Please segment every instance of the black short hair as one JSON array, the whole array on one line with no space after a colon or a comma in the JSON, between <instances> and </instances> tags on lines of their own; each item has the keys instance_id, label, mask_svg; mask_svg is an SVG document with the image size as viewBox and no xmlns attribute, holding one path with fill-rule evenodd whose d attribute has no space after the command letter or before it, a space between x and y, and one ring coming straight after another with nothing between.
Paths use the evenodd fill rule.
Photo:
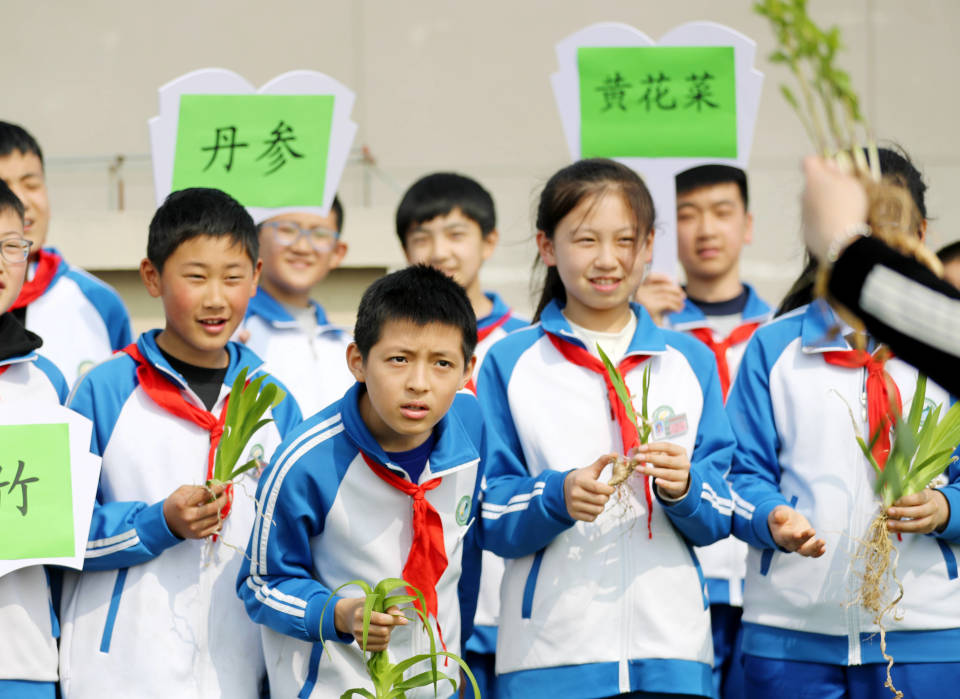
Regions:
<instances>
[{"instance_id":1,"label":"black short hair","mask_svg":"<svg viewBox=\"0 0 960 699\"><path fill-rule=\"evenodd\" d=\"M228 237L235 243L241 245L255 267L258 258L259 250L256 226L246 209L230 196L221 190L209 188L190 188L171 193L155 213L149 227L147 258L161 272L165 262L182 243L199 236Z\"/></svg>"},{"instance_id":2,"label":"black short hair","mask_svg":"<svg viewBox=\"0 0 960 699\"><path fill-rule=\"evenodd\" d=\"M745 210L748 210L749 202L747 178L746 174L742 169L728 165L712 164L695 167L680 173L675 178L676 192L678 196L699 188L719 184L731 182L736 184L739 188Z\"/></svg>"},{"instance_id":3,"label":"black short hair","mask_svg":"<svg viewBox=\"0 0 960 699\"><path fill-rule=\"evenodd\" d=\"M43 166L43 155L40 146L31 134L22 127L16 124L0 121L0 157L9 155L15 151L19 151L24 154L35 154Z\"/></svg>"},{"instance_id":4,"label":"black short hair","mask_svg":"<svg viewBox=\"0 0 960 699\"><path fill-rule=\"evenodd\" d=\"M960 240L957 240L943 247L936 252L937 256L943 264L946 264L954 261L960 258Z\"/></svg>"},{"instance_id":5,"label":"black short hair","mask_svg":"<svg viewBox=\"0 0 960 699\"><path fill-rule=\"evenodd\" d=\"M420 326L437 323L454 327L461 331L461 346L465 362L472 356L477 342L477 330L475 314L464 289L442 272L426 265L413 265L380 278L368 287L361 298L354 330L354 340L365 361L371 349L379 341L383 326L390 321L409 321Z\"/></svg>"},{"instance_id":6,"label":"black short hair","mask_svg":"<svg viewBox=\"0 0 960 699\"><path fill-rule=\"evenodd\" d=\"M473 179L459 174L441 172L424 176L410 187L403 196L396 213L396 231L401 243L405 247L406 237L412 228L419 224L450 213L455 209L460 209L463 215L477 223L484 238L496 228L496 216L494 202L489 192Z\"/></svg>"},{"instance_id":7,"label":"black short hair","mask_svg":"<svg viewBox=\"0 0 960 699\"><path fill-rule=\"evenodd\" d=\"M22 202L17 196L1 178L0 181L0 214L11 210L15 212L21 221L21 225L24 223L25 209Z\"/></svg>"}]
</instances>

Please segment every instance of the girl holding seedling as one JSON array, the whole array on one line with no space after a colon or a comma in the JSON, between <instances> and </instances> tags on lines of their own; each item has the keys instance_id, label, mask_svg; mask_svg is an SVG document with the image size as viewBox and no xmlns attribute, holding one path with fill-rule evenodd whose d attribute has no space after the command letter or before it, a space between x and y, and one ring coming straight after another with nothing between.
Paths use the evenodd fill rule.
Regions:
<instances>
[{"instance_id":1,"label":"girl holding seedling","mask_svg":"<svg viewBox=\"0 0 960 699\"><path fill-rule=\"evenodd\" d=\"M723 475L735 446L723 406L713 354L695 339L656 327L644 309L630 303L652 250L654 207L648 191L633 170L610 160L580 160L558 172L546 183L537 214L539 256L548 269L534 327L515 332L492 347L481 369L477 387L484 415L486 486L482 511L484 545L506 559L496 663L500 697L710 696L712 652L707 601L693 548L728 535L732 503ZM630 468L622 484L611 486L614 462L627 455ZM619 372L607 372L599 347Z\"/></svg>"},{"instance_id":2,"label":"girl holding seedling","mask_svg":"<svg viewBox=\"0 0 960 699\"><path fill-rule=\"evenodd\" d=\"M960 614L957 603L960 518L950 516L960 505L960 469L949 455L960 438L960 412L946 411L951 399L943 389L918 376L917 371L851 329L825 300L818 299L759 329L748 347L726 406L739 444L730 477L735 499L734 533L751 545L744 598L744 653L747 696L755 697L797 696L801 687L813 697L878 697L890 689L890 696L932 696L960 683ZM918 214L903 216L902 236L916 235ZM945 465L948 470L930 482Z\"/></svg>"}]
</instances>

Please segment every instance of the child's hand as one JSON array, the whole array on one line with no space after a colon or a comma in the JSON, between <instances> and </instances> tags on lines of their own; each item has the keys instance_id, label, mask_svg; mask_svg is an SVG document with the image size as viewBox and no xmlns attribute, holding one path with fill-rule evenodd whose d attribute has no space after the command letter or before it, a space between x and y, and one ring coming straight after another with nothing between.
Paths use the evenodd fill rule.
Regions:
<instances>
[{"instance_id":1,"label":"child's hand","mask_svg":"<svg viewBox=\"0 0 960 699\"><path fill-rule=\"evenodd\" d=\"M926 488L921 492L901 497L887 510L888 518L887 526L890 532L924 534L942 530L946 525L950 516L950 508L945 496L937 489Z\"/></svg>"},{"instance_id":2,"label":"child's hand","mask_svg":"<svg viewBox=\"0 0 960 699\"><path fill-rule=\"evenodd\" d=\"M790 552L796 552L803 556L816 558L821 556L825 553L826 547L824 540L815 538L816 534L806 517L791 507L782 505L775 508L768 517L768 525L772 536L777 545Z\"/></svg>"},{"instance_id":3,"label":"child's hand","mask_svg":"<svg viewBox=\"0 0 960 699\"><path fill-rule=\"evenodd\" d=\"M382 651L387 648L393 626L407 625L408 621L397 606L391 606L385 613L371 612L367 635L367 641L366 650L372 652ZM364 598L347 598L339 600L334 608L335 626L338 632L352 635L358 645L362 645L363 633Z\"/></svg>"},{"instance_id":4,"label":"child's hand","mask_svg":"<svg viewBox=\"0 0 960 699\"><path fill-rule=\"evenodd\" d=\"M673 500L681 499L687 492L689 488L689 473L691 465L684 448L675 444L664 442L654 442L646 444L641 444L630 452L631 458L641 462L636 471L652 477L662 497Z\"/></svg>"},{"instance_id":5,"label":"child's hand","mask_svg":"<svg viewBox=\"0 0 960 699\"><path fill-rule=\"evenodd\" d=\"M609 498L615 491L613 487L597 480L604 467L616 459L616 454L608 454L601 457L592 464L586 467L570 471L566 476L564 482L564 498L569 515L574 519L592 523L602 513Z\"/></svg>"},{"instance_id":6,"label":"child's hand","mask_svg":"<svg viewBox=\"0 0 960 699\"><path fill-rule=\"evenodd\" d=\"M677 312L683 309L686 296L682 289L675 281L665 274L655 272L651 272L637 290L635 294L635 300L646 308L657 325L662 325L664 313Z\"/></svg>"},{"instance_id":7,"label":"child's hand","mask_svg":"<svg viewBox=\"0 0 960 699\"><path fill-rule=\"evenodd\" d=\"M202 539L215 533L221 528L222 522L218 512L226 505L226 498L224 494L225 485L221 484L208 488L203 486L185 485L179 487L163 501L163 512L168 528L181 539ZM210 502L211 493L216 497Z\"/></svg>"}]
</instances>

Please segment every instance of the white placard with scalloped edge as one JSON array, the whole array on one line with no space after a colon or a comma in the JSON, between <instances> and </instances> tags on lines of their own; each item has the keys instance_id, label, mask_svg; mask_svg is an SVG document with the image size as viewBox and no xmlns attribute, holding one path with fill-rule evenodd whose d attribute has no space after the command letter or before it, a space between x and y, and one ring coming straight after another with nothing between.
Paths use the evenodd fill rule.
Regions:
<instances>
[{"instance_id":1,"label":"white placard with scalloped edge","mask_svg":"<svg viewBox=\"0 0 960 699\"><path fill-rule=\"evenodd\" d=\"M726 164L746 169L750 155L764 76L754 66L757 43L735 30L713 22L699 21L677 26L655 41L639 30L626 24L609 22L593 24L566 37L555 46L559 70L551 75L551 82L570 155L575 161L581 158L580 120L580 86L578 68L578 49L582 47L681 46L733 46L736 76L737 158L715 158L642 158L632 157L614 158L641 174L652 196L657 210L657 226L652 269L677 278L675 174L707 163Z\"/></svg>"},{"instance_id":2,"label":"white placard with scalloped edge","mask_svg":"<svg viewBox=\"0 0 960 699\"><path fill-rule=\"evenodd\" d=\"M240 75L226 69L208 68L194 71L174 79L159 88L159 114L148 121L149 125L156 199L158 207L170 192L172 187L181 94L251 95L256 94L285 95L334 95L333 116L322 202L316 206L281 207L277 208L247 207L256 223L283 213L297 211L326 215L329 211L343 174L358 127L350 118L355 100L355 93L338 81L320 72L307 70L295 70L277 76L258 89Z\"/></svg>"}]
</instances>

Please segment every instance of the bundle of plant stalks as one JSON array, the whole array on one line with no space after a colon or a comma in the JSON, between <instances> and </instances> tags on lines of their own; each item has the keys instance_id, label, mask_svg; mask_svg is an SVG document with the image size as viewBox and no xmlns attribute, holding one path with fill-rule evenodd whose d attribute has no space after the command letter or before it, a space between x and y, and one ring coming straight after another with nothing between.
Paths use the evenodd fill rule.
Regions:
<instances>
[{"instance_id":1,"label":"bundle of plant stalks","mask_svg":"<svg viewBox=\"0 0 960 699\"><path fill-rule=\"evenodd\" d=\"M897 551L887 527L887 511L896 501L905 496L921 492L943 473L956 458L953 453L960 441L960 403L954 403L941 419L942 404L935 407L923 419L927 377L919 373L907 420L897 414L890 453L882 470L873 456L872 449L881 434L872 435L869 445L858 432L856 439L865 457L874 469L876 476L875 489L881 500L880 510L869 525L865 538L860 541L855 559L861 579L856 601L873 615L873 621L880 630L881 651L887 662L887 676L885 684L898 698L904 696L893 685L891 674L893 659L886 651L884 615L894 612L904 593L896 572Z\"/></svg>"},{"instance_id":2,"label":"bundle of plant stalks","mask_svg":"<svg viewBox=\"0 0 960 699\"><path fill-rule=\"evenodd\" d=\"M641 416L638 417L634 409L630 392L627 388L623 377L598 343L597 346L598 353L608 373L611 382L619 399L623 406L629 419L636 428L640 444L647 444L653 426L648 417L648 397L650 381L650 364L644 367L642 378ZM639 463L625 455L619 455L614 464L613 473L608 485L618 487L630 477Z\"/></svg>"},{"instance_id":3,"label":"bundle of plant stalks","mask_svg":"<svg viewBox=\"0 0 960 699\"><path fill-rule=\"evenodd\" d=\"M860 109L860 101L852 87L849 74L835 65L836 54L843 48L839 28L821 29L807 14L807 0L763 0L754 4L755 12L769 19L779 46L768 57L771 62L785 65L793 74L799 87L800 99L785 83L780 86L781 93L799 117L819 154L836 162L846 171L854 173L864 184L869 204L867 221L872 235L904 253L913 256L942 277L942 265L935 255L925 248L917 235L922 219L911 197L899 179L881 174L878 150L872 129ZM822 265L816 281L815 292L820 296L826 296L829 269ZM855 328L862 329L862 323L845 309L841 309L844 318Z\"/></svg>"},{"instance_id":4,"label":"bundle of plant stalks","mask_svg":"<svg viewBox=\"0 0 960 699\"><path fill-rule=\"evenodd\" d=\"M224 430L215 453L213 475L205 484L211 491L212 502L212 487L226 485L227 504L220 513L221 519L228 513L233 496L232 485L234 479L260 464L255 458L237 467L240 456L253 435L273 419L262 417L269 408L276 407L286 396L285 392L274 383L263 384L270 375L264 374L247 383L247 368L243 367L231 387L224 423ZM211 540L217 541L216 533Z\"/></svg>"},{"instance_id":5,"label":"bundle of plant stalks","mask_svg":"<svg viewBox=\"0 0 960 699\"><path fill-rule=\"evenodd\" d=\"M365 593L361 645L365 657L371 613L385 613L392 607L398 607L405 618L411 621L418 620L428 635L430 646L429 653L419 654L395 663L391 662L386 650L369 653L366 663L367 672L374 687L374 694L363 688L348 689L341 695L341 699L358 696L374 699L405 699L407 690L433 685L435 694L439 692L439 685L450 682L452 692L457 690L457 681L439 671L437 663L438 657L446 657L457 663L471 684L475 699L481 699L479 688L472 672L464 660L451 652L436 649L435 637L427 617L425 600L420 590L399 578L385 578L372 587L365 581L359 579L347 582L335 589L321 611L320 629L329 603L340 590L353 585L360 587ZM430 661L430 670L405 678L404 674L414 666L425 661ZM326 650L325 640L321 639L325 654ZM396 590L405 590L397 595ZM414 605L415 600L419 602L419 606ZM409 616L412 609L414 616Z\"/></svg>"}]
</instances>

